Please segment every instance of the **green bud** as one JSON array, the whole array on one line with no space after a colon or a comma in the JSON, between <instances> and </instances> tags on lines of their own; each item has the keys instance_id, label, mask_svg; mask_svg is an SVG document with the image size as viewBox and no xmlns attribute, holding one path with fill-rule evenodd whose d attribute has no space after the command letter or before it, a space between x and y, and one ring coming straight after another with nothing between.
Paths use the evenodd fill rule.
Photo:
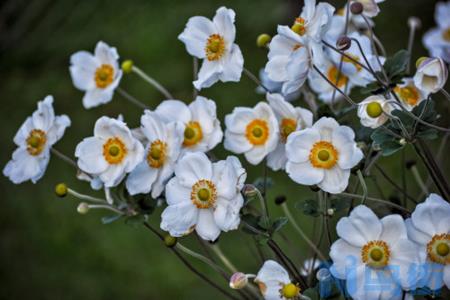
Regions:
<instances>
[{"instance_id":1,"label":"green bud","mask_svg":"<svg viewBox=\"0 0 450 300\"><path fill-rule=\"evenodd\" d=\"M68 189L66 184L64 183L60 183L55 186L55 192L58 197L65 197L67 195Z\"/></svg>"},{"instance_id":2,"label":"green bud","mask_svg":"<svg viewBox=\"0 0 450 300\"><path fill-rule=\"evenodd\" d=\"M121 67L124 73L130 73L132 72L133 62L132 60L126 60L122 63Z\"/></svg>"},{"instance_id":3,"label":"green bud","mask_svg":"<svg viewBox=\"0 0 450 300\"><path fill-rule=\"evenodd\" d=\"M164 242L166 246L170 248L174 247L177 243L177 238L172 236L169 234L164 237Z\"/></svg>"},{"instance_id":4,"label":"green bud","mask_svg":"<svg viewBox=\"0 0 450 300\"><path fill-rule=\"evenodd\" d=\"M423 62L427 59L429 58L427 57L419 57L421 58L417 59L416 64L416 68L420 68L419 67L422 63Z\"/></svg>"},{"instance_id":5,"label":"green bud","mask_svg":"<svg viewBox=\"0 0 450 300\"><path fill-rule=\"evenodd\" d=\"M266 47L271 40L271 36L267 34L263 33L264 34L260 34L257 38L257 40L256 42L257 46L261 48Z\"/></svg>"}]
</instances>

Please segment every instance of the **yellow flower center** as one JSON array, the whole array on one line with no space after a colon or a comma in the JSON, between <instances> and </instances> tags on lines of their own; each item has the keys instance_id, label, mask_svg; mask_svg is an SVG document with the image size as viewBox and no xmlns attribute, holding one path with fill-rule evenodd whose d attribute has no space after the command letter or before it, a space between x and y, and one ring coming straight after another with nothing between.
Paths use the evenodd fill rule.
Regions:
<instances>
[{"instance_id":1,"label":"yellow flower center","mask_svg":"<svg viewBox=\"0 0 450 300\"><path fill-rule=\"evenodd\" d=\"M334 146L330 143L326 141L319 141L314 144L310 152L309 159L313 167L317 168L330 169L334 167L338 160L338 152Z\"/></svg>"},{"instance_id":2,"label":"yellow flower center","mask_svg":"<svg viewBox=\"0 0 450 300\"><path fill-rule=\"evenodd\" d=\"M433 236L432 240L427 244L427 248L428 258L433 262L445 265L450 264L450 234L439 234Z\"/></svg>"},{"instance_id":3,"label":"yellow flower center","mask_svg":"<svg viewBox=\"0 0 450 300\"><path fill-rule=\"evenodd\" d=\"M114 70L112 66L108 64L103 64L98 68L96 69L95 76L95 82L97 87L102 89L107 87L108 86L113 82L114 76Z\"/></svg>"},{"instance_id":4,"label":"yellow flower center","mask_svg":"<svg viewBox=\"0 0 450 300\"><path fill-rule=\"evenodd\" d=\"M296 285L292 283L284 284L280 291L281 296L287 299L293 299L299 296L300 294L300 288Z\"/></svg>"},{"instance_id":5,"label":"yellow flower center","mask_svg":"<svg viewBox=\"0 0 450 300\"><path fill-rule=\"evenodd\" d=\"M147 156L147 162L150 167L155 168L160 168L164 164L166 157L167 148L167 144L164 142L160 140L156 140L151 143Z\"/></svg>"},{"instance_id":6,"label":"yellow flower center","mask_svg":"<svg viewBox=\"0 0 450 300\"><path fill-rule=\"evenodd\" d=\"M297 121L293 119L285 118L281 120L280 128L280 132L281 140L285 143L287 139L290 134L296 130L297 126Z\"/></svg>"},{"instance_id":7,"label":"yellow flower center","mask_svg":"<svg viewBox=\"0 0 450 300\"><path fill-rule=\"evenodd\" d=\"M125 157L127 153L127 149L125 145L121 139L117 137L112 137L114 138L109 138L103 146L103 155L106 161L110 164L118 164L122 162Z\"/></svg>"},{"instance_id":8,"label":"yellow flower center","mask_svg":"<svg viewBox=\"0 0 450 300\"><path fill-rule=\"evenodd\" d=\"M295 19L294 23L291 28L292 30L293 31L301 36L303 36L306 32L305 20L303 18L299 17Z\"/></svg>"},{"instance_id":9,"label":"yellow flower center","mask_svg":"<svg viewBox=\"0 0 450 300\"><path fill-rule=\"evenodd\" d=\"M217 34L213 34L211 35L210 35L207 41L205 49L207 60L212 61L219 60L223 55L225 51L225 43L224 39L221 35Z\"/></svg>"},{"instance_id":10,"label":"yellow flower center","mask_svg":"<svg viewBox=\"0 0 450 300\"><path fill-rule=\"evenodd\" d=\"M398 86L394 88L394 92L398 95L402 101L411 106L415 106L419 100L420 96L419 92L418 91L414 86L411 86L399 87Z\"/></svg>"},{"instance_id":11,"label":"yellow flower center","mask_svg":"<svg viewBox=\"0 0 450 300\"><path fill-rule=\"evenodd\" d=\"M360 58L357 56L352 54L346 53L347 56L343 56L343 62L350 63L353 65L354 65L357 70L357 72L360 72L362 69L362 67L358 64L355 62L360 62ZM351 57L352 59L348 58Z\"/></svg>"},{"instance_id":12,"label":"yellow flower center","mask_svg":"<svg viewBox=\"0 0 450 300\"><path fill-rule=\"evenodd\" d=\"M450 42L450 27L448 28L442 32L442 37L445 41Z\"/></svg>"},{"instance_id":13,"label":"yellow flower center","mask_svg":"<svg viewBox=\"0 0 450 300\"><path fill-rule=\"evenodd\" d=\"M183 146L188 147L193 146L195 145L202 140L203 136L201 125L196 121L191 121L185 126Z\"/></svg>"},{"instance_id":14,"label":"yellow flower center","mask_svg":"<svg viewBox=\"0 0 450 300\"><path fill-rule=\"evenodd\" d=\"M370 103L369 103L366 108L366 111L370 118L377 118L384 112L380 103L375 101Z\"/></svg>"},{"instance_id":15,"label":"yellow flower center","mask_svg":"<svg viewBox=\"0 0 450 300\"><path fill-rule=\"evenodd\" d=\"M27 146L27 150L30 155L35 156L39 155L44 149L47 141L46 133L42 130L38 129L33 129L29 134L28 138L26 140Z\"/></svg>"},{"instance_id":16,"label":"yellow flower center","mask_svg":"<svg viewBox=\"0 0 450 300\"><path fill-rule=\"evenodd\" d=\"M370 241L370 242L363 246L361 253L362 261L368 266L374 268L382 268L388 265L390 257L390 251L389 247L386 242L380 240Z\"/></svg>"},{"instance_id":17,"label":"yellow flower center","mask_svg":"<svg viewBox=\"0 0 450 300\"><path fill-rule=\"evenodd\" d=\"M333 65L328 69L327 76L328 79L339 88L344 86L347 84L348 80L348 79L343 73L339 72L338 68L337 68Z\"/></svg>"},{"instance_id":18,"label":"yellow flower center","mask_svg":"<svg viewBox=\"0 0 450 300\"><path fill-rule=\"evenodd\" d=\"M198 181L192 186L191 195L191 201L197 208L202 209L206 209L214 206L217 196L216 188L213 182L209 180L202 179Z\"/></svg>"},{"instance_id":19,"label":"yellow flower center","mask_svg":"<svg viewBox=\"0 0 450 300\"><path fill-rule=\"evenodd\" d=\"M269 128L266 121L261 119L255 119L249 123L248 124L246 128L246 134L245 134L248 141L253 145L264 145L267 140L269 136Z\"/></svg>"}]
</instances>

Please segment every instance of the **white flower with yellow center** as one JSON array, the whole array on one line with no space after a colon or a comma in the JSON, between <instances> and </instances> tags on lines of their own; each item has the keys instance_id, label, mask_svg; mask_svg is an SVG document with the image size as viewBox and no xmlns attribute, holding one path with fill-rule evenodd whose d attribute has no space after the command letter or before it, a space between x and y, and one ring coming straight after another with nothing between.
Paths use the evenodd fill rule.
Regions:
<instances>
[{"instance_id":1,"label":"white flower with yellow center","mask_svg":"<svg viewBox=\"0 0 450 300\"><path fill-rule=\"evenodd\" d=\"M217 11L212 21L205 17L199 16L191 17L188 22L184 31L177 37L184 43L189 54L204 61L198 74L198 79L193 82L195 88L199 90L206 87L210 87L219 80L223 82L231 81L235 82L239 82L242 73L244 60L240 49L238 45L234 43L236 34L235 23L235 12L231 9L220 7Z\"/></svg>"},{"instance_id":2,"label":"white flower with yellow center","mask_svg":"<svg viewBox=\"0 0 450 300\"><path fill-rule=\"evenodd\" d=\"M409 238L419 245L421 255L426 261L424 270L425 272L424 284L433 290L441 288L444 284L450 289L450 204L437 194L430 194L424 202L416 206L411 218L406 220L406 224Z\"/></svg>"},{"instance_id":3,"label":"white flower with yellow center","mask_svg":"<svg viewBox=\"0 0 450 300\"><path fill-rule=\"evenodd\" d=\"M83 105L86 109L110 102L122 76L122 72L118 64L119 56L115 47L109 47L106 43L99 41L96 46L94 55L86 51L80 51L73 54L70 59L70 71L73 83L78 89L86 92L83 98Z\"/></svg>"},{"instance_id":4,"label":"white flower with yellow center","mask_svg":"<svg viewBox=\"0 0 450 300\"><path fill-rule=\"evenodd\" d=\"M272 260L266 260L259 271L254 281L259 287L260 291L263 296L265 300L280 300L299 299L301 290L299 286L291 281L288 273L281 265L276 262Z\"/></svg>"},{"instance_id":5,"label":"white flower with yellow center","mask_svg":"<svg viewBox=\"0 0 450 300\"><path fill-rule=\"evenodd\" d=\"M212 241L216 240L222 231L228 231L237 229L240 223L240 217L239 212L243 205L243 198L240 192L246 179L246 173L238 159L232 155L225 159L212 164L203 152L191 152L185 154L178 162L175 168L175 177L168 182L165 193L168 206L162 213L161 229L167 231L173 236L178 237L186 235L195 230L202 239Z\"/></svg>"},{"instance_id":6,"label":"white flower with yellow center","mask_svg":"<svg viewBox=\"0 0 450 300\"><path fill-rule=\"evenodd\" d=\"M415 86L413 78L404 78L402 84L398 84L393 90L401 101L403 105L406 109L410 111L428 97L428 93L423 92Z\"/></svg>"},{"instance_id":7,"label":"white flower with yellow center","mask_svg":"<svg viewBox=\"0 0 450 300\"><path fill-rule=\"evenodd\" d=\"M433 57L439 57L448 63L450 63L450 2L439 2L436 4L435 15L435 20L438 26L428 31L423 37L423 43Z\"/></svg>"},{"instance_id":8,"label":"white flower with yellow center","mask_svg":"<svg viewBox=\"0 0 450 300\"><path fill-rule=\"evenodd\" d=\"M445 63L442 59L438 58L425 58L419 62L416 73L413 78L415 86L421 90L427 93L435 93L441 90L444 86L448 78L448 71L447 67Z\"/></svg>"},{"instance_id":9,"label":"white flower with yellow center","mask_svg":"<svg viewBox=\"0 0 450 300\"><path fill-rule=\"evenodd\" d=\"M274 113L269 105L264 102L259 102L254 108L240 107L234 108L233 112L225 117L226 128L224 145L225 149L237 154L244 154L248 162L254 165L258 164L271 152L277 147L279 136L279 125Z\"/></svg>"},{"instance_id":10,"label":"white flower with yellow center","mask_svg":"<svg viewBox=\"0 0 450 300\"><path fill-rule=\"evenodd\" d=\"M186 152L197 152L195 151L206 152L212 150L215 146L221 142L223 137L223 133L216 112L216 105L214 101L198 95L195 100L188 105L178 100L165 100L156 108L155 112L157 113L168 122L181 122L184 127L183 151Z\"/></svg>"},{"instance_id":11,"label":"white flower with yellow center","mask_svg":"<svg viewBox=\"0 0 450 300\"><path fill-rule=\"evenodd\" d=\"M117 186L127 173L131 172L142 160L144 156L144 149L141 143L137 139L133 137L131 131L123 121L107 117L102 117L96 121L94 129L94 136L86 138L78 144L75 151L75 155L78 159L77 164L82 171L100 179L106 188Z\"/></svg>"},{"instance_id":12,"label":"white flower with yellow center","mask_svg":"<svg viewBox=\"0 0 450 300\"><path fill-rule=\"evenodd\" d=\"M359 205L351 213L349 217L344 217L338 222L336 230L339 238L331 247L330 256L333 261L330 271L338 279L346 280L347 290L353 299L360 300L385 300L402 299L402 290L414 290L420 278L420 259L417 245L408 239L405 222L400 215L390 215L380 219L376 216L372 210L363 205Z\"/></svg>"},{"instance_id":13,"label":"white flower with yellow center","mask_svg":"<svg viewBox=\"0 0 450 300\"><path fill-rule=\"evenodd\" d=\"M145 158L129 175L126 181L126 185L128 192L132 195L140 193L145 194L151 192L151 196L156 199L162 193L165 185L174 172L175 163L180 153L183 140L183 134L184 126L178 122L171 122L167 124L164 121L158 114L147 110L141 118L141 131L148 142L146 148L146 153Z\"/></svg>"},{"instance_id":14,"label":"white flower with yellow center","mask_svg":"<svg viewBox=\"0 0 450 300\"><path fill-rule=\"evenodd\" d=\"M30 180L35 183L44 175L50 159L50 150L53 144L60 140L64 134L65 130L71 123L70 119L65 115L55 116L53 106L53 96L48 96L42 101L38 102L38 108L32 115L26 119L14 137L14 142L18 147L14 152L11 159L7 164L3 170L3 174L9 178L13 183L18 184Z\"/></svg>"},{"instance_id":15,"label":"white flower with yellow center","mask_svg":"<svg viewBox=\"0 0 450 300\"><path fill-rule=\"evenodd\" d=\"M313 118L313 114L309 110L298 107L295 107L284 99L280 94L271 94L267 93L267 100L277 119L279 128L279 139L280 141L274 151L269 153L267 159L267 164L272 170L276 171L282 169L284 169L287 161L285 146L288 136L293 132L312 126Z\"/></svg>"},{"instance_id":16,"label":"white flower with yellow center","mask_svg":"<svg viewBox=\"0 0 450 300\"><path fill-rule=\"evenodd\" d=\"M289 135L286 146L286 153L288 161L286 165L286 170L291 179L300 184L307 185L316 185L323 190L330 193L340 193L344 191L348 185L351 170L363 157L363 153L356 145L354 131L349 127L345 126L341 126L332 118L323 117L311 127L293 133Z\"/></svg>"},{"instance_id":17,"label":"white flower with yellow center","mask_svg":"<svg viewBox=\"0 0 450 300\"><path fill-rule=\"evenodd\" d=\"M375 128L379 127L386 123L389 119L388 113L392 112L392 107L382 95L374 95L370 96L358 104L358 110L357 114L360 119L362 125L366 127Z\"/></svg>"}]
</instances>

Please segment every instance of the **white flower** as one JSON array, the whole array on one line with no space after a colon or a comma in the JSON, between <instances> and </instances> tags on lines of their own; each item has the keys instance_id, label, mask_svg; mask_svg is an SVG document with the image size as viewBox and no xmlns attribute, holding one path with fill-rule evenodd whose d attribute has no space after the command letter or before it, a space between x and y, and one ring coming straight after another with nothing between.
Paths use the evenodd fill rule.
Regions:
<instances>
[{"instance_id":1,"label":"white flower","mask_svg":"<svg viewBox=\"0 0 450 300\"><path fill-rule=\"evenodd\" d=\"M266 260L259 271L254 281L258 284L260 291L263 296L265 300L276 300L297 299L300 295L300 288L290 280L288 272L279 264L272 260Z\"/></svg>"},{"instance_id":2,"label":"white flower","mask_svg":"<svg viewBox=\"0 0 450 300\"><path fill-rule=\"evenodd\" d=\"M168 100L164 101L156 108L155 112L157 113L169 122L177 121L182 123L184 127L184 133L183 150L192 152L196 151L205 152L212 150L215 146L221 142L223 137L223 133L220 126L220 122L217 118L216 111L216 105L214 101L198 95L195 100L188 105L178 100Z\"/></svg>"},{"instance_id":3,"label":"white flower","mask_svg":"<svg viewBox=\"0 0 450 300\"><path fill-rule=\"evenodd\" d=\"M416 206L411 218L406 220L406 225L409 238L420 246L420 254L426 262L424 270L425 276L423 284L434 290L441 288L444 284L450 289L450 204L446 201L436 194L430 194L424 202Z\"/></svg>"},{"instance_id":4,"label":"white flower","mask_svg":"<svg viewBox=\"0 0 450 300\"><path fill-rule=\"evenodd\" d=\"M44 174L50 159L50 150L53 144L60 140L64 134L65 130L71 123L70 119L65 115L55 116L52 104L53 100L53 96L48 96L42 101L38 102L38 108L32 115L26 119L14 137L14 142L18 147L14 152L11 159L7 164L3 170L3 174L9 178L13 183L18 184L30 180L35 184Z\"/></svg>"},{"instance_id":5,"label":"white flower","mask_svg":"<svg viewBox=\"0 0 450 300\"><path fill-rule=\"evenodd\" d=\"M231 81L235 82L239 81L242 73L244 60L240 49L238 45L234 43L235 39L236 31L234 23L235 21L235 12L231 9L220 7L217 11L212 21L205 17L199 16L191 17L186 25L185 30L177 37L184 43L189 54L203 60L202 66L198 74L198 79L193 82L195 88L199 90L206 87L209 87L219 80L223 82Z\"/></svg>"},{"instance_id":6,"label":"white flower","mask_svg":"<svg viewBox=\"0 0 450 300\"><path fill-rule=\"evenodd\" d=\"M403 83L396 86L393 90L397 95L402 102L404 107L410 112L415 106L417 106L424 100L428 97L428 93L422 91L416 87L412 78L403 78Z\"/></svg>"},{"instance_id":7,"label":"white flower","mask_svg":"<svg viewBox=\"0 0 450 300\"><path fill-rule=\"evenodd\" d=\"M312 126L313 118L313 114L309 110L298 107L295 107L284 99L280 94L271 94L267 93L267 100L277 119L279 129L280 141L274 151L269 153L267 160L267 164L272 170L276 171L282 169L284 169L287 161L285 146L288 136L293 132Z\"/></svg>"},{"instance_id":8,"label":"white flower","mask_svg":"<svg viewBox=\"0 0 450 300\"><path fill-rule=\"evenodd\" d=\"M240 222L239 212L243 205L243 198L240 192L246 179L246 173L236 157L230 156L224 160L212 164L203 152L191 152L185 154L178 162L175 168L175 177L168 182L165 195L168 206L162 213L161 229L167 231L173 236L178 237L188 234L195 229L199 236L206 240L213 241L217 239L221 231L227 231L237 229Z\"/></svg>"},{"instance_id":9,"label":"white flower","mask_svg":"<svg viewBox=\"0 0 450 300\"><path fill-rule=\"evenodd\" d=\"M364 100L358 104L358 110L357 114L360 119L361 123L364 127L376 128L386 123L389 119L389 116L385 113L389 113L392 111L392 107L382 95L374 95L368 97Z\"/></svg>"},{"instance_id":10,"label":"white flower","mask_svg":"<svg viewBox=\"0 0 450 300\"><path fill-rule=\"evenodd\" d=\"M423 37L423 42L425 46L433 57L439 57L448 63L450 63L450 2L438 2L436 5L435 16L435 20L438 26L428 31Z\"/></svg>"},{"instance_id":11,"label":"white flower","mask_svg":"<svg viewBox=\"0 0 450 300\"><path fill-rule=\"evenodd\" d=\"M109 47L105 42L99 41L96 46L94 55L86 51L80 51L73 54L70 59L70 71L73 82L76 88L86 92L83 98L83 105L86 109L107 103L112 99L114 91L119 84L123 71L119 68L118 61L119 56L115 47Z\"/></svg>"},{"instance_id":12,"label":"white flower","mask_svg":"<svg viewBox=\"0 0 450 300\"><path fill-rule=\"evenodd\" d=\"M273 151L277 145L279 137L279 130L277 120L270 106L266 103L260 101L254 108L240 107L234 108L233 112L225 117L226 128L224 145L225 149L237 154L244 153L247 161L254 165L258 164L265 158L267 154Z\"/></svg>"},{"instance_id":13,"label":"white flower","mask_svg":"<svg viewBox=\"0 0 450 300\"><path fill-rule=\"evenodd\" d=\"M321 261L319 259L315 258L310 258L305 260L303 265L300 270L300 274L305 277L309 276L310 274L315 272L320 266L321 265Z\"/></svg>"},{"instance_id":14,"label":"white flower","mask_svg":"<svg viewBox=\"0 0 450 300\"><path fill-rule=\"evenodd\" d=\"M448 75L448 71L447 67L445 63L442 59L438 58L427 58L420 63L414 76L414 84L421 90L427 93L435 93L442 89L447 81Z\"/></svg>"},{"instance_id":15,"label":"white flower","mask_svg":"<svg viewBox=\"0 0 450 300\"><path fill-rule=\"evenodd\" d=\"M282 89L283 83L274 81L269 78L267 73L265 72L264 68L261 68L259 74L259 78L261 82L262 85L271 93L282 93ZM284 95L285 100L290 102L296 100L300 95L300 91L296 91L296 92L286 95ZM259 94L266 94L267 92L262 86L258 86L255 91Z\"/></svg>"},{"instance_id":16,"label":"white flower","mask_svg":"<svg viewBox=\"0 0 450 300\"><path fill-rule=\"evenodd\" d=\"M418 248L412 241L408 240L405 223L400 215L389 215L380 220L367 206L359 205L351 213L349 217L342 218L337 225L337 234L340 238L331 247L330 256L333 261L330 271L337 278L346 280L347 290L354 300L385 300L402 299L402 289L409 290L415 289L420 276L419 268L420 260L418 253Z\"/></svg>"},{"instance_id":17,"label":"white flower","mask_svg":"<svg viewBox=\"0 0 450 300\"><path fill-rule=\"evenodd\" d=\"M362 159L363 155L362 151L356 146L354 131L349 127L345 126L341 126L332 118L323 117L311 127L292 133L288 138L286 146L286 152L288 160L286 166L286 170L291 179L300 184L307 185L316 185L323 190L330 193L339 193L344 191L348 185L349 178L351 169Z\"/></svg>"},{"instance_id":18,"label":"white flower","mask_svg":"<svg viewBox=\"0 0 450 300\"><path fill-rule=\"evenodd\" d=\"M146 153L145 158L129 175L126 181L126 187L131 196L140 193L145 194L151 192L151 196L156 199L162 192L167 181L172 175L174 171L176 161L180 153L183 140L183 134L184 126L178 122L171 122L166 124L158 114L147 110L141 118L141 130L148 142L146 148Z\"/></svg>"},{"instance_id":19,"label":"white flower","mask_svg":"<svg viewBox=\"0 0 450 300\"><path fill-rule=\"evenodd\" d=\"M131 172L142 160L144 155L144 149L141 143L137 139L133 137L130 130L123 121L107 117L102 117L96 121L94 129L94 136L86 138L78 144L75 151L75 155L78 159L78 167L83 171L94 177L98 176L107 188L117 186L127 173Z\"/></svg>"}]
</instances>

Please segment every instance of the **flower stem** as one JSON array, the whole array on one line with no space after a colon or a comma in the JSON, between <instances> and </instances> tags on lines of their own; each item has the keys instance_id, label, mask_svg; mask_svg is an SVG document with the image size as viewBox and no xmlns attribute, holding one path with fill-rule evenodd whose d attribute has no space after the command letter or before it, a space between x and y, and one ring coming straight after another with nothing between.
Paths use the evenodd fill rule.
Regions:
<instances>
[{"instance_id":1,"label":"flower stem","mask_svg":"<svg viewBox=\"0 0 450 300\"><path fill-rule=\"evenodd\" d=\"M218 244L214 244L210 246L212 247L211 248L216 255L222 262L232 273L236 273L238 270L232 263L225 255L222 251Z\"/></svg>"},{"instance_id":2,"label":"flower stem","mask_svg":"<svg viewBox=\"0 0 450 300\"><path fill-rule=\"evenodd\" d=\"M149 76L140 69L137 67L133 65L132 67L132 71L142 78L145 81L151 85L155 88L168 99L173 99L173 97L161 84L151 77Z\"/></svg>"},{"instance_id":3,"label":"flower stem","mask_svg":"<svg viewBox=\"0 0 450 300\"><path fill-rule=\"evenodd\" d=\"M252 72L245 68L243 68L243 73L254 82L255 82L257 86L261 86L266 92L270 92L270 90L262 84L260 80L257 77L257 76L252 73Z\"/></svg>"},{"instance_id":4,"label":"flower stem","mask_svg":"<svg viewBox=\"0 0 450 300\"><path fill-rule=\"evenodd\" d=\"M50 149L52 153L62 160L69 164L77 169L78 169L78 166L76 162L72 159L66 155L59 151L53 147L50 148Z\"/></svg>"},{"instance_id":5,"label":"flower stem","mask_svg":"<svg viewBox=\"0 0 450 300\"><path fill-rule=\"evenodd\" d=\"M358 105L338 87L323 74L315 65L313 67L320 76L327 82L337 91L351 104L354 105Z\"/></svg>"},{"instance_id":6,"label":"flower stem","mask_svg":"<svg viewBox=\"0 0 450 300\"><path fill-rule=\"evenodd\" d=\"M413 165L415 166L411 166L411 172L412 172L415 179L418 185L422 190L422 192L426 195L430 194L429 193L429 191L427 187L422 179L418 170L417 166Z\"/></svg>"},{"instance_id":7,"label":"flower stem","mask_svg":"<svg viewBox=\"0 0 450 300\"><path fill-rule=\"evenodd\" d=\"M363 195L361 200L361 204L364 204L368 194L368 191L367 186L361 171L359 170L357 170L357 173L358 179L360 182L361 186L363 190Z\"/></svg>"},{"instance_id":8,"label":"flower stem","mask_svg":"<svg viewBox=\"0 0 450 300\"><path fill-rule=\"evenodd\" d=\"M120 95L131 103L140 108L145 109L149 108L149 107L131 95L121 88L117 86L117 90Z\"/></svg>"},{"instance_id":9,"label":"flower stem","mask_svg":"<svg viewBox=\"0 0 450 300\"><path fill-rule=\"evenodd\" d=\"M225 272L222 268L206 257L186 247L185 246L178 242L176 245L176 248L184 253L197 259L203 262L211 267L220 273L225 273Z\"/></svg>"},{"instance_id":10,"label":"flower stem","mask_svg":"<svg viewBox=\"0 0 450 300\"><path fill-rule=\"evenodd\" d=\"M389 201L384 200L376 198L370 197L369 197L364 198L368 201L370 201L382 204L393 207L408 213L412 213L408 209L396 204ZM350 197L355 198L361 199L365 196L360 195L343 192L344 193L336 194L334 195L339 196Z\"/></svg>"},{"instance_id":11,"label":"flower stem","mask_svg":"<svg viewBox=\"0 0 450 300\"><path fill-rule=\"evenodd\" d=\"M106 202L106 200L99 198L93 197L88 195L82 194L70 188L67 189L67 190L69 194L81 200L84 200L97 203L105 204Z\"/></svg>"},{"instance_id":12,"label":"flower stem","mask_svg":"<svg viewBox=\"0 0 450 300\"><path fill-rule=\"evenodd\" d=\"M91 204L87 206L91 209L106 209L117 213L121 215L125 214L124 213L124 212L110 205L104 204Z\"/></svg>"}]
</instances>

